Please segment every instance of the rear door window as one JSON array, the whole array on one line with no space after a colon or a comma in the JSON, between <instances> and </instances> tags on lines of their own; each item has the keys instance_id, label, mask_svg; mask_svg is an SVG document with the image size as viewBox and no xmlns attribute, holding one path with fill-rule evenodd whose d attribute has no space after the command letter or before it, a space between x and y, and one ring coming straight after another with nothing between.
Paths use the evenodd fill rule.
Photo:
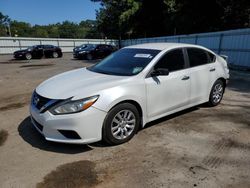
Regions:
<instances>
[{"instance_id":1,"label":"rear door window","mask_svg":"<svg viewBox=\"0 0 250 188\"><path fill-rule=\"evenodd\" d=\"M189 59L190 67L193 67L207 64L208 62L209 64L209 58L207 57L209 57L206 51L202 49L196 48L187 48L187 51Z\"/></svg>"}]
</instances>

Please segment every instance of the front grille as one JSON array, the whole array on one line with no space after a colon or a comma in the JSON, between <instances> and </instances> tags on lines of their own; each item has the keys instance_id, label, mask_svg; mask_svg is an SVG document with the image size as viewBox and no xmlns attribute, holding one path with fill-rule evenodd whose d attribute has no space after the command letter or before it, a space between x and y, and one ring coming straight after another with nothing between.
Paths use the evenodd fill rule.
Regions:
<instances>
[{"instance_id":1,"label":"front grille","mask_svg":"<svg viewBox=\"0 0 250 188\"><path fill-rule=\"evenodd\" d=\"M46 98L41 96L35 92L34 91L32 102L35 107L39 110L49 102L53 99Z\"/></svg>"},{"instance_id":2,"label":"front grille","mask_svg":"<svg viewBox=\"0 0 250 188\"><path fill-rule=\"evenodd\" d=\"M37 108L40 112L40 113L44 113L45 112L49 109L63 101L62 99L51 99L44 97L40 95L34 91L32 98L32 105Z\"/></svg>"}]
</instances>

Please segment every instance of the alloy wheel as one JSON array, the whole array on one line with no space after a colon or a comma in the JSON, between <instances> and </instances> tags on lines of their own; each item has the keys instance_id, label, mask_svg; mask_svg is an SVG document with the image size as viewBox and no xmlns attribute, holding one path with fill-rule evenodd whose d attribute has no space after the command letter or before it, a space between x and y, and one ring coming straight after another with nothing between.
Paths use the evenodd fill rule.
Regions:
<instances>
[{"instance_id":1,"label":"alloy wheel","mask_svg":"<svg viewBox=\"0 0 250 188\"><path fill-rule=\"evenodd\" d=\"M215 103L219 103L222 98L223 94L223 85L222 87L221 83L217 83L214 87L212 96L214 104Z\"/></svg>"},{"instance_id":2,"label":"alloy wheel","mask_svg":"<svg viewBox=\"0 0 250 188\"><path fill-rule=\"evenodd\" d=\"M111 124L111 132L114 138L119 139L117 140L122 140L127 138L134 130L136 123L136 119L135 115L132 111L128 110L123 110L119 112L114 116L114 117Z\"/></svg>"}]
</instances>

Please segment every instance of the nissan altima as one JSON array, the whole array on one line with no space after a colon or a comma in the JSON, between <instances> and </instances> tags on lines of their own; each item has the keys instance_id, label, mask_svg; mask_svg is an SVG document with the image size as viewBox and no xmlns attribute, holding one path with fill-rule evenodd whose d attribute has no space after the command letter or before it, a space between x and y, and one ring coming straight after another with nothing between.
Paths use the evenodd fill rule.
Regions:
<instances>
[{"instance_id":1,"label":"nissan altima","mask_svg":"<svg viewBox=\"0 0 250 188\"><path fill-rule=\"evenodd\" d=\"M201 46L187 44L173 43L149 43L125 47L110 55L99 63L87 68L82 68L63 73L55 76L41 83L33 92L30 108L31 120L35 128L44 136L46 140L66 143L85 144L103 140L112 145L120 144L129 141L139 129L144 127L146 123L199 104L206 103L212 106L218 105L222 99L223 95L229 76L229 72L226 61L220 56L208 49Z\"/></svg>"}]
</instances>

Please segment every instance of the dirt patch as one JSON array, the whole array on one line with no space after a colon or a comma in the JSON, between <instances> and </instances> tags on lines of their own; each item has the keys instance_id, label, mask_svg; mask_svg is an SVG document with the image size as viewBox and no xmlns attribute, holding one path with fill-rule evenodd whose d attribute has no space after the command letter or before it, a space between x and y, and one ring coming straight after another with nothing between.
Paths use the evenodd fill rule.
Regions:
<instances>
[{"instance_id":1,"label":"dirt patch","mask_svg":"<svg viewBox=\"0 0 250 188\"><path fill-rule=\"evenodd\" d=\"M33 67L31 68L36 67L43 67L54 66L55 64L48 63L46 64L33 64L25 65L21 65L20 68L30 68Z\"/></svg>"},{"instance_id":2,"label":"dirt patch","mask_svg":"<svg viewBox=\"0 0 250 188\"><path fill-rule=\"evenodd\" d=\"M14 103L10 104L0 107L0 113L2 111L11 110L15 109L20 108L26 105L28 103L24 102L26 103Z\"/></svg>"},{"instance_id":3,"label":"dirt patch","mask_svg":"<svg viewBox=\"0 0 250 188\"><path fill-rule=\"evenodd\" d=\"M0 62L0 64L20 64L29 63L27 61L19 60L20 61L16 60L8 60L10 61L6 61Z\"/></svg>"},{"instance_id":4,"label":"dirt patch","mask_svg":"<svg viewBox=\"0 0 250 188\"><path fill-rule=\"evenodd\" d=\"M6 141L8 136L8 132L5 130L0 130L0 146L2 146L5 142Z\"/></svg>"},{"instance_id":5,"label":"dirt patch","mask_svg":"<svg viewBox=\"0 0 250 188\"><path fill-rule=\"evenodd\" d=\"M25 94L20 94L8 97L1 98L0 101L0 112L3 111L17 109L22 107L26 105L30 102L31 94L29 93L23 93Z\"/></svg>"},{"instance_id":6,"label":"dirt patch","mask_svg":"<svg viewBox=\"0 0 250 188\"><path fill-rule=\"evenodd\" d=\"M52 188L56 187L65 188L69 188L88 187L92 187L98 184L99 183L97 174L95 170L95 163L91 162L92 161L82 160L84 161L79 161L62 165L58 167L57 168L57 169L51 172L47 175L44 178L43 182L41 182L37 184L37 188Z\"/></svg>"},{"instance_id":7,"label":"dirt patch","mask_svg":"<svg viewBox=\"0 0 250 188\"><path fill-rule=\"evenodd\" d=\"M207 166L207 167L214 168L218 168L223 162L231 148L233 147L234 143L231 139L221 139L215 144L213 150L209 153L210 154L203 159L203 164Z\"/></svg>"}]
</instances>

